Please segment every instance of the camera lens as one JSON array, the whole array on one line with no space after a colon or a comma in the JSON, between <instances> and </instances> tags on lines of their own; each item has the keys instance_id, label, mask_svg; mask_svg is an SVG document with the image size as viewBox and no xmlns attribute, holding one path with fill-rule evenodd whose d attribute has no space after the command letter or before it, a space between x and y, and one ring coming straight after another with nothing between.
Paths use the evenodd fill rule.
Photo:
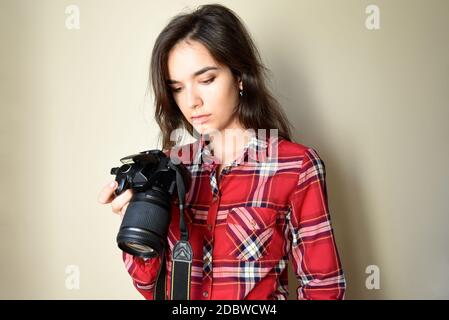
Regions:
<instances>
[{"instance_id":1,"label":"camera lens","mask_svg":"<svg viewBox=\"0 0 449 320\"><path fill-rule=\"evenodd\" d=\"M127 242L129 243L124 244L128 247L136 251L138 251L144 254L151 254L155 251L150 247L139 243L131 242Z\"/></svg>"},{"instance_id":2,"label":"camera lens","mask_svg":"<svg viewBox=\"0 0 449 320\"><path fill-rule=\"evenodd\" d=\"M133 255L146 258L154 257L161 254L168 231L169 223L171 219L170 204L170 200L169 195L156 187L154 187L146 192L136 193L131 200L124 216L117 238L118 246L124 251Z\"/></svg>"}]
</instances>

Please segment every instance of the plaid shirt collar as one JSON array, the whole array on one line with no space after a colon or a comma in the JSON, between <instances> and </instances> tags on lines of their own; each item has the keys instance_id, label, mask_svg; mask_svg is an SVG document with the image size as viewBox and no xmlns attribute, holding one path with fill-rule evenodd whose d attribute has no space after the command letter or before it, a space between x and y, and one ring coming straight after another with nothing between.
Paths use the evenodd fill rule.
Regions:
<instances>
[{"instance_id":1,"label":"plaid shirt collar","mask_svg":"<svg viewBox=\"0 0 449 320\"><path fill-rule=\"evenodd\" d=\"M241 163L254 162L258 163L267 161L268 156L267 154L268 144L266 138L259 138L253 133L245 145L241 154L232 162L231 166L234 167L240 165ZM212 151L211 145L207 139L203 135L194 143L198 145L197 146L197 150L194 157L194 164L201 164L206 167L210 168L219 163L219 159L212 154L211 149Z\"/></svg>"}]
</instances>

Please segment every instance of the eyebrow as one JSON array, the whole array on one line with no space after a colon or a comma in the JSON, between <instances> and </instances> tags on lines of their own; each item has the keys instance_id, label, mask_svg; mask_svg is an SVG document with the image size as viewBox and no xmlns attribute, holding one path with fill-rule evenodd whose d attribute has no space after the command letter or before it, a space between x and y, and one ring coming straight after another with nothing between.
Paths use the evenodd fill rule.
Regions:
<instances>
[{"instance_id":1,"label":"eyebrow","mask_svg":"<svg viewBox=\"0 0 449 320\"><path fill-rule=\"evenodd\" d=\"M200 75L210 70L218 70L218 68L217 67L207 66L197 71L192 74L192 77L195 77ZM179 83L179 81L170 79L168 79L167 82L167 84L172 84Z\"/></svg>"}]
</instances>

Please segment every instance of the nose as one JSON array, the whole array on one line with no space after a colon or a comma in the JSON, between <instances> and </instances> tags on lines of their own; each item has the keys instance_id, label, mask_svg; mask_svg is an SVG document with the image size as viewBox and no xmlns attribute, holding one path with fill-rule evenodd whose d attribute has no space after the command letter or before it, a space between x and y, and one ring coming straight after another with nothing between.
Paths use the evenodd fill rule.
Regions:
<instances>
[{"instance_id":1,"label":"nose","mask_svg":"<svg viewBox=\"0 0 449 320\"><path fill-rule=\"evenodd\" d=\"M202 105L202 100L200 95L198 91L193 86L189 88L186 93L186 105L190 108L194 109L197 107Z\"/></svg>"}]
</instances>

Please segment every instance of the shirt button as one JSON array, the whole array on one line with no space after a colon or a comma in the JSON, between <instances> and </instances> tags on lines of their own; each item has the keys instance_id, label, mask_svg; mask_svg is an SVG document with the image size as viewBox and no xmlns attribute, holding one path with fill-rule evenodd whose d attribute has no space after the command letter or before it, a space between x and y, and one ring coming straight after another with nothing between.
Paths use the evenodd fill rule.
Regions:
<instances>
[{"instance_id":1,"label":"shirt button","mask_svg":"<svg viewBox=\"0 0 449 320\"><path fill-rule=\"evenodd\" d=\"M212 229L212 225L208 224L207 227L210 232Z\"/></svg>"},{"instance_id":2,"label":"shirt button","mask_svg":"<svg viewBox=\"0 0 449 320\"><path fill-rule=\"evenodd\" d=\"M203 291L203 297L208 297L208 291Z\"/></svg>"},{"instance_id":3,"label":"shirt button","mask_svg":"<svg viewBox=\"0 0 449 320\"><path fill-rule=\"evenodd\" d=\"M213 198L213 202L216 202L218 200L218 196L214 195Z\"/></svg>"}]
</instances>

